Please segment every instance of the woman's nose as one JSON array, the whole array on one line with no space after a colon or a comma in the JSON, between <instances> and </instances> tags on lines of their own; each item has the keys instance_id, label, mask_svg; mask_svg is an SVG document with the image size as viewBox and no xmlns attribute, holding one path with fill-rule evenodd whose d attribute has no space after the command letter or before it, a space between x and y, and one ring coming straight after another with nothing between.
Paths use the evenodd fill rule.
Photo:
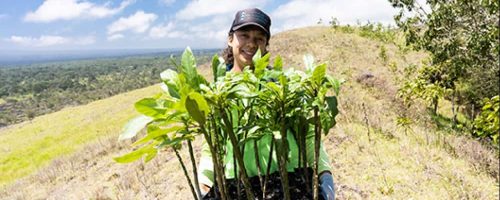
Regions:
<instances>
[{"instance_id":1,"label":"woman's nose","mask_svg":"<svg viewBox=\"0 0 500 200\"><path fill-rule=\"evenodd\" d=\"M248 45L252 47L256 47L257 46L257 42L256 39L253 38L249 40Z\"/></svg>"},{"instance_id":2,"label":"woman's nose","mask_svg":"<svg viewBox=\"0 0 500 200\"><path fill-rule=\"evenodd\" d=\"M256 47L257 46L257 42L256 41L252 39L252 41L251 39L248 43L248 46L252 47Z\"/></svg>"}]
</instances>

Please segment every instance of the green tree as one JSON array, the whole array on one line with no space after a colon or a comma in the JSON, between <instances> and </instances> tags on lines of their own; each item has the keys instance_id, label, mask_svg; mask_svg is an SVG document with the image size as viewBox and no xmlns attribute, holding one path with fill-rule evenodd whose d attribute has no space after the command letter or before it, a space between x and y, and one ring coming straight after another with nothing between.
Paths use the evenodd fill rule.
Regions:
<instances>
[{"instance_id":1,"label":"green tree","mask_svg":"<svg viewBox=\"0 0 500 200\"><path fill-rule=\"evenodd\" d=\"M430 65L419 72L417 79L424 84L424 88L430 88L434 90L439 86L443 90L452 90L450 99L458 99L457 103L471 107L480 108L481 100L485 98L491 98L499 93L499 42L499 19L498 14L499 2L490 0L427 0L424 6L414 0L388 0L394 7L401 10L395 17L396 24L405 32L406 44L417 50L424 50L430 53ZM414 79L408 82L416 82Z\"/></svg>"}]
</instances>

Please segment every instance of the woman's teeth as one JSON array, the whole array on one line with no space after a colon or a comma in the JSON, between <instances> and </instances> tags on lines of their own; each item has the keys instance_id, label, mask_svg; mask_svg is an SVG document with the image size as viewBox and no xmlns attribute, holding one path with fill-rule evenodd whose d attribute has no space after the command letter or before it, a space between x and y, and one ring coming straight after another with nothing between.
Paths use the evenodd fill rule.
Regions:
<instances>
[{"instance_id":1,"label":"woman's teeth","mask_svg":"<svg viewBox=\"0 0 500 200\"><path fill-rule=\"evenodd\" d=\"M253 56L255 52L253 51L249 51L243 50L243 53L249 56Z\"/></svg>"}]
</instances>

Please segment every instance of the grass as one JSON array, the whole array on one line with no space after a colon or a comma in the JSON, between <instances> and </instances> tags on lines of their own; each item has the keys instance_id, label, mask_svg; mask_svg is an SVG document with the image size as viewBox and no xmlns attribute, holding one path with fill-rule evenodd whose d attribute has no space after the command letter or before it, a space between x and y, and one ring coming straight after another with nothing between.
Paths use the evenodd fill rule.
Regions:
<instances>
[{"instance_id":1,"label":"grass","mask_svg":"<svg viewBox=\"0 0 500 200\"><path fill-rule=\"evenodd\" d=\"M156 86L146 88L122 94L106 99L93 102L83 106L65 108L59 112L38 117L30 121L0 129L0 142L1 146L0 169L3 173L0 177L0 185L5 185L17 179L25 176L47 166L52 160L61 156L70 154L80 149L85 145L101 137L118 134L121 129L123 124L133 116L137 115L133 109L133 103L142 97L151 95L159 91Z\"/></svg>"},{"instance_id":2,"label":"grass","mask_svg":"<svg viewBox=\"0 0 500 200\"><path fill-rule=\"evenodd\" d=\"M274 56L281 54L286 67L300 68L304 53L314 54L317 63L327 62L331 73L336 77L345 79L339 98L339 115L336 126L324 139L325 147L330 156L338 199L499 199L498 152L466 136L447 129L439 129L427 113L426 105L417 103L410 108L403 107L400 99L395 97L399 79L407 66L418 66L427 55L419 52L410 52L401 53L399 48L393 44L360 36L355 33L344 32L324 27L309 27L276 34L272 39L270 49ZM192 199L187 183L173 154L170 150L163 151L149 163L136 162L128 165L115 164L111 158L131 151L130 142L117 143L116 138L121 127L133 115L132 104L137 99L154 93L157 89L151 88L134 91L125 96L119 95L114 99L107 99L91 104L66 110L39 118L0 130L0 137L2 172L8 167L13 174L21 162L10 162L4 165L4 155L14 158L13 151L21 153L20 160L27 160L44 157L44 149L51 149L42 165L31 165L25 175L10 178L9 183L0 194L0 198L12 198L29 199L52 198L72 199L77 198L104 199ZM410 117L411 121L406 132L396 124L396 119L401 116ZM449 119L447 103L438 113ZM382 45L385 49L386 62L378 56ZM371 78L356 80L365 73L373 74ZM196 156L199 156L200 140L195 143ZM206 65L201 69L205 75L210 76ZM43 149L30 148L36 144ZM64 152L66 148L76 153Z\"/></svg>"}]
</instances>

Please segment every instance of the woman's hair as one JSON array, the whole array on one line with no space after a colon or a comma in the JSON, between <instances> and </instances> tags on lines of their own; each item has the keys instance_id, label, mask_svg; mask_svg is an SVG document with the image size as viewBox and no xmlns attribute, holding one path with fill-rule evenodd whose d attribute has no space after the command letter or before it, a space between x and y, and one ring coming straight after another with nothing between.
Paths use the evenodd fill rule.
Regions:
<instances>
[{"instance_id":1,"label":"woman's hair","mask_svg":"<svg viewBox=\"0 0 500 200\"><path fill-rule=\"evenodd\" d=\"M231 65L235 64L234 63L234 60L232 48L231 46L227 45L227 46L222 52L222 56L226 64ZM230 31L228 35L228 37L233 37L234 31Z\"/></svg>"}]
</instances>

